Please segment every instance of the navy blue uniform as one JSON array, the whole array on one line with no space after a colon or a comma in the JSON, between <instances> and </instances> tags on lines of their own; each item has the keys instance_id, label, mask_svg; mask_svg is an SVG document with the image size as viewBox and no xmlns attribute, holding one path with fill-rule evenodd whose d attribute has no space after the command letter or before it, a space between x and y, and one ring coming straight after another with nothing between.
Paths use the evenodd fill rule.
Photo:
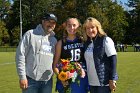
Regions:
<instances>
[{"instance_id":1,"label":"navy blue uniform","mask_svg":"<svg viewBox=\"0 0 140 93\"><path fill-rule=\"evenodd\" d=\"M68 59L72 62L79 62L82 66L84 70L86 67L84 59L84 45L82 41L79 39L77 38L72 41L68 40L63 41L62 39L61 54L61 59ZM71 89L71 93L87 93L88 83L87 76L84 77L86 78L80 78L80 87L77 83L73 83L73 81L70 85ZM61 81L58 80L56 85L56 89L57 89L59 93L64 93L63 86L61 82Z\"/></svg>"}]
</instances>

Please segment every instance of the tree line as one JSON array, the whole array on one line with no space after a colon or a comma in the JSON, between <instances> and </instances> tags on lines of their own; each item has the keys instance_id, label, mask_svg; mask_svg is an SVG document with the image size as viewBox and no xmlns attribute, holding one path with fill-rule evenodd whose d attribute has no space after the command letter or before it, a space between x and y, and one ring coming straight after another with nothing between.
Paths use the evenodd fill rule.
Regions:
<instances>
[{"instance_id":1,"label":"tree line","mask_svg":"<svg viewBox=\"0 0 140 93\"><path fill-rule=\"evenodd\" d=\"M109 36L114 40L115 44L120 43L124 43L128 44L135 43L140 43L140 0L127 0L129 1L125 4L128 8L129 7L127 11L121 4L118 4L117 0L66 0L21 0L22 14L22 34L24 34L27 30L37 27L35 26L41 22L41 18L45 11L46 12L50 12L55 14L58 18L57 26L55 30L56 35L58 39L62 37L63 31L64 30L63 26L66 19L70 17L75 17L79 19L81 23L82 24L87 17L91 17L91 16L96 18L100 21L102 25L104 30L107 34ZM18 43L20 39L20 0L13 0L11 4L11 0L0 0L0 46L16 46Z\"/></svg>"}]
</instances>

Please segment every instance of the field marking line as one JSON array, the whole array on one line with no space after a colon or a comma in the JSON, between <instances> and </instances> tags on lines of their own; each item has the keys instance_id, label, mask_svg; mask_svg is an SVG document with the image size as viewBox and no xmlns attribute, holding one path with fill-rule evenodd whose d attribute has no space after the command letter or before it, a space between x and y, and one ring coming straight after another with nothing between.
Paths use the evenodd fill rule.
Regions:
<instances>
[{"instance_id":1,"label":"field marking line","mask_svg":"<svg viewBox=\"0 0 140 93\"><path fill-rule=\"evenodd\" d=\"M13 64L15 64L15 62L7 62L5 63L1 63L0 66L8 65Z\"/></svg>"}]
</instances>

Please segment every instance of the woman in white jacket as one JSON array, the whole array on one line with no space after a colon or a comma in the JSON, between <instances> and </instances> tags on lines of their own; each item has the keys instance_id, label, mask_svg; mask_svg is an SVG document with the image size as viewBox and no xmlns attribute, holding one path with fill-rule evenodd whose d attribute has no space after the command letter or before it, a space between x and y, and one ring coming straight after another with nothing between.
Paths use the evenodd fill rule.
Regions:
<instances>
[{"instance_id":1,"label":"woman in white jacket","mask_svg":"<svg viewBox=\"0 0 140 93\"><path fill-rule=\"evenodd\" d=\"M116 87L116 81L118 78L116 71L117 59L117 54L115 49L113 40L109 37L106 34L103 30L101 25L99 21L96 19L92 17L89 17L89 19L88 17L84 23L84 30L86 33L86 34L85 53L86 54L84 54L87 66L87 71L90 88L90 93L111 93L111 91L115 91Z\"/></svg>"}]
</instances>

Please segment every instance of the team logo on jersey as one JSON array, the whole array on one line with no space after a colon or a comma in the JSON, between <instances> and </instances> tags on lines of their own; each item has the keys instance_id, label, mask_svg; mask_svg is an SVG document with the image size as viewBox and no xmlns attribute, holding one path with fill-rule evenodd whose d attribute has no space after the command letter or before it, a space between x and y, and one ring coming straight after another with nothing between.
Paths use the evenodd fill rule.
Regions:
<instances>
[{"instance_id":1,"label":"team logo on jersey","mask_svg":"<svg viewBox=\"0 0 140 93\"><path fill-rule=\"evenodd\" d=\"M68 44L64 46L64 50L71 49L79 48L83 47L83 43L77 43L73 44Z\"/></svg>"}]
</instances>

